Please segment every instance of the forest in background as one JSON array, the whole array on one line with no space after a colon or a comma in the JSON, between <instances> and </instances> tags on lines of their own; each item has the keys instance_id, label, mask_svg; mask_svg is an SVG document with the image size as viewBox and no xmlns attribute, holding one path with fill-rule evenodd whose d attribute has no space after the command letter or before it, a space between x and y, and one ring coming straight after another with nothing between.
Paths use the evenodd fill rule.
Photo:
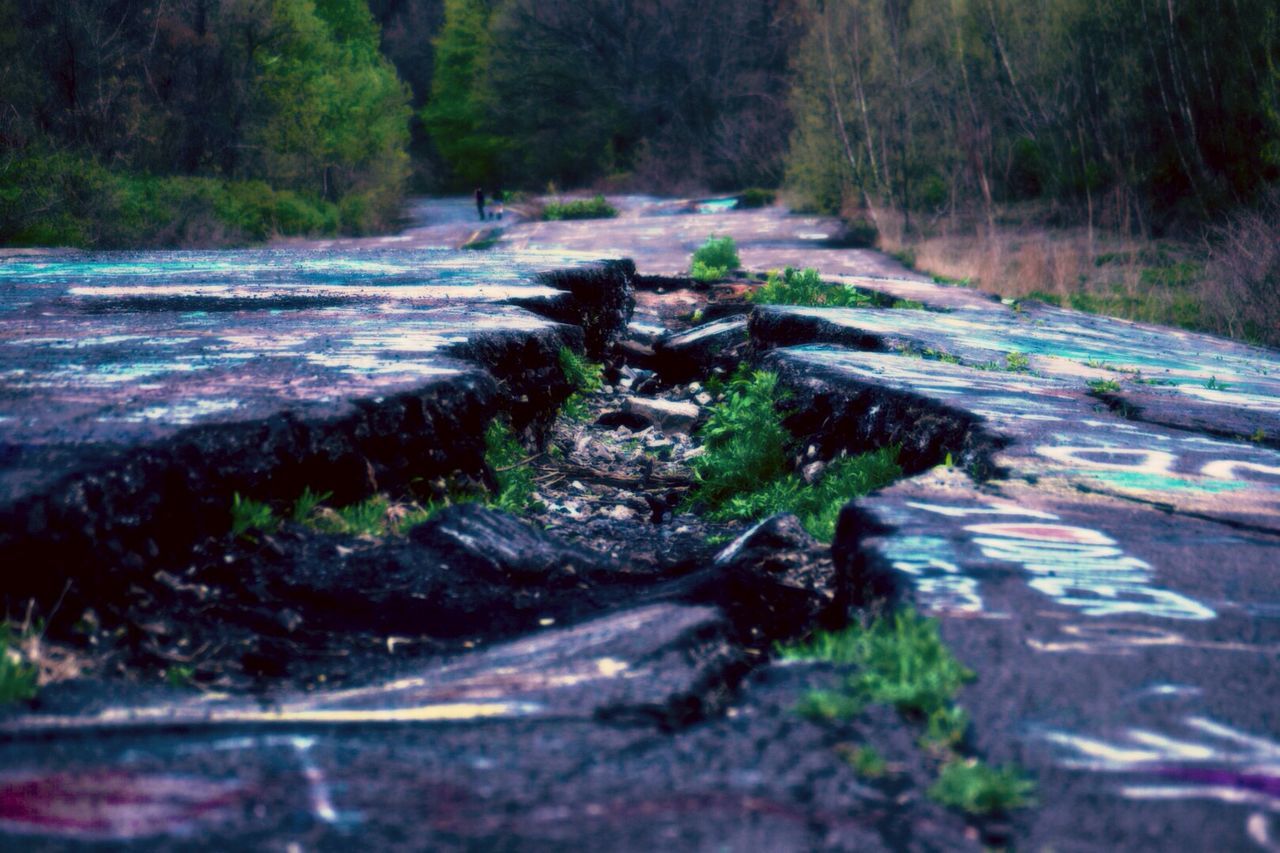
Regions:
<instances>
[{"instance_id":1,"label":"forest in background","mask_svg":"<svg viewBox=\"0 0 1280 853\"><path fill-rule=\"evenodd\" d=\"M882 246L935 271L1071 302L1080 289L1120 314L1151 276L1170 293L1206 271L1220 247L1275 233L1280 175L1280 7L1267 0L386 0L0 0L0 242L99 246L221 244L291 233L366 232L391 226L404 193L560 187L675 193L781 186L795 209L842 215L877 228ZM1223 298L1273 304L1278 251L1234 265L1273 270ZM1269 310L1222 330L1264 340L1280 334ZM1178 322L1204 300L1177 303L1176 295L1150 319ZM1171 237L1204 251L1152 249L1151 240Z\"/></svg>"}]
</instances>

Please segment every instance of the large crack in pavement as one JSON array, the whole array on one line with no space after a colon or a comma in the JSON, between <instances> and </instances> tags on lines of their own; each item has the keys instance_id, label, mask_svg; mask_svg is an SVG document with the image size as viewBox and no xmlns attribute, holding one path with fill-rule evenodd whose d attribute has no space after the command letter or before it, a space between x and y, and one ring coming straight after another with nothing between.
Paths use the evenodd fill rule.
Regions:
<instances>
[{"instance_id":1,"label":"large crack in pavement","mask_svg":"<svg viewBox=\"0 0 1280 853\"><path fill-rule=\"evenodd\" d=\"M0 832L45 844L118 840L167 846L185 835L210 848L362 836L410 846L551 845L570 839L638 849L658 838L681 837L683 845L874 848L967 846L965 824L922 796L930 775L909 734L888 714L858 723L900 769L890 784L858 780L827 731L792 712L804 690L839 676L826 665L769 665L774 642L845 620L857 583L788 515L755 525L711 523L685 510L696 426L712 397L697 380L746 356L745 339L687 372L683 356L649 346L688 326L689 308L740 313L744 286L692 291L677 280L649 280L632 324L632 267L598 263L542 274L466 299L410 280L412 305L374 281L363 298L295 303L189 285L226 315L208 335L197 332L212 305L169 292L153 304L130 269L125 283L82 283L18 311L24 328L7 354L32 377L20 391L47 395L39 415L13 428L6 549L10 560L51 566L9 586L10 601L33 599L81 666L43 688L34 706L1 719ZM228 506L241 496L286 507L306 489L337 505L383 493L390 507L494 484L483 435L497 418L525 439L536 493L527 521L464 499L401 535L357 536L290 522L238 536L228 534ZM55 377L110 369L148 378L148 347L162 347L195 365L148 395L122 383L60 386ZM169 395L212 400L236 387L233 422L174 429L144 408ZM578 419L554 415L573 390L562 364L566 350L605 358L605 385L578 403ZM283 269L275 286L294 300L330 285L294 282ZM351 375L382 386L377 397L346 401ZM221 359L251 347L272 356L239 361L229 377ZM189 686L165 687L161 675L176 671ZM132 299L102 312L101 294ZM377 313L381 334L367 332L364 313ZM554 322L509 312L514 303Z\"/></svg>"},{"instance_id":2,"label":"large crack in pavement","mask_svg":"<svg viewBox=\"0 0 1280 853\"><path fill-rule=\"evenodd\" d=\"M613 849L964 849L995 843L1031 848L1156 850L1205 839L1221 850L1274 847L1280 730L1266 698L1279 686L1280 608L1275 603L1280 507L1280 359L1271 351L1029 304L1014 306L922 281L843 277L842 282L929 310L752 306L752 275L709 287L620 263L534 262L492 255L467 272L452 256L342 250L323 263L264 252L232 257L258 285L229 280L221 258L186 257L182 269L146 257L47 262L16 287L4 327L4 560L23 567L6 588L12 613L34 598L85 669L0 718L0 838L34 849L122 840L142 849L370 845L389 849L595 846ZM874 706L839 724L819 724L794 713L805 694L845 684L849 672L827 663L776 661L775 643L897 600L939 618L943 637L978 678L963 690L969 754L1025 767L1038 783L1038 807L975 825L926 797L938 764L892 709ZM785 424L803 449L795 469L893 445L908 478L845 506L828 550L785 515L757 525L717 523L687 511L697 431L722 379L743 361L771 370L788 393ZM227 533L235 495L287 505L308 488L338 506L381 492L391 511L435 501L451 504L405 534L353 535L292 523L238 538ZM523 440L533 503L523 518L455 497L495 486L484 433L497 419ZM566 350L603 361L602 386L556 417L575 388L562 363ZM891 770L869 779L847 757L871 745ZM192 685L165 686L162 670L183 672Z\"/></svg>"}]
</instances>

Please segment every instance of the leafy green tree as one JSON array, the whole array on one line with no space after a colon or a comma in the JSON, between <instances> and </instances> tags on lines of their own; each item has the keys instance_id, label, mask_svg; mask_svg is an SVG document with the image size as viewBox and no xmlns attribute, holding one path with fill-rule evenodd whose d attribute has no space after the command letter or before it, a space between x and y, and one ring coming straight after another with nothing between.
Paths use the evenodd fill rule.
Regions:
<instances>
[{"instance_id":1,"label":"leafy green tree","mask_svg":"<svg viewBox=\"0 0 1280 853\"><path fill-rule=\"evenodd\" d=\"M496 178L498 159L504 147L504 140L490 129L488 96L486 79L490 48L489 23L491 12L488 4L482 0L445 0L443 29L435 41L435 66L430 98L420 116L442 156L463 184L487 184Z\"/></svg>"}]
</instances>

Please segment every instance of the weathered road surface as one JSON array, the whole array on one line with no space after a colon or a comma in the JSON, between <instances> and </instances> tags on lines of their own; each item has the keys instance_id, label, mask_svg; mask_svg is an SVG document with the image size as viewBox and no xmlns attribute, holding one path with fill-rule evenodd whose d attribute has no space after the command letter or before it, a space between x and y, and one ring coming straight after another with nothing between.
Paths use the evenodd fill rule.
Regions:
<instances>
[{"instance_id":1,"label":"weathered road surface","mask_svg":"<svg viewBox=\"0 0 1280 853\"><path fill-rule=\"evenodd\" d=\"M925 303L928 311L761 308L731 329L794 393L793 427L827 454L900 443L911 478L846 508L832 553L843 572L889 572L922 609L941 618L946 640L978 677L963 693L977 753L996 764L1015 760L1038 781L1038 805L1011 818L1012 845L1027 850L1280 850L1280 355L1210 338L1030 305L1015 308L966 290L934 286L876 254L830 247L834 224L769 211L681 216L641 199L613 223L515 224L503 237L515 256L442 255L380 242L305 252L21 260L1 265L0 366L6 568L11 600L59 592L68 578L107 590L140 578L211 529L235 490L293 497L304 484L365 494L424 464L428 475L481 475L479 432L497 410L534 422L567 393L553 357L561 346L599 351L621 334L619 295L629 288L628 268L552 258L573 251L636 259L640 276L679 273L690 250L712 233L736 236L748 267L816 266L859 287ZM151 688L113 697L82 684L48 689L36 706L0 719L0 845L25 850L123 841L140 848L400 848L953 849L978 846L979 835L919 794L929 781L912 733L886 710L837 729L806 722L791 711L806 690L835 682L828 666L762 664L743 631L761 627L714 599L617 604L595 590L602 614L421 664L350 688L246 697ZM897 770L886 780L859 780L838 747L873 743ZM783 607L778 589L758 590L765 610Z\"/></svg>"}]
</instances>

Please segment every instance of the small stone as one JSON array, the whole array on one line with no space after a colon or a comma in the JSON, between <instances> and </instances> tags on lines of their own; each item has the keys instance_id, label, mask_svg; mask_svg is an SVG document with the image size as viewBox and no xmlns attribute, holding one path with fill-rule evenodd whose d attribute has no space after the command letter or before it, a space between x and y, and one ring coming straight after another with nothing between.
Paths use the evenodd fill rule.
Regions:
<instances>
[{"instance_id":1,"label":"small stone","mask_svg":"<svg viewBox=\"0 0 1280 853\"><path fill-rule=\"evenodd\" d=\"M699 393L694 396L694 400L701 406L709 406L713 400L712 395L704 391Z\"/></svg>"},{"instance_id":2,"label":"small stone","mask_svg":"<svg viewBox=\"0 0 1280 853\"><path fill-rule=\"evenodd\" d=\"M607 518L616 521L630 521L635 520L637 514L633 509L621 504L617 504L604 513Z\"/></svg>"},{"instance_id":3,"label":"small stone","mask_svg":"<svg viewBox=\"0 0 1280 853\"><path fill-rule=\"evenodd\" d=\"M826 463L820 461L816 461L804 466L801 470L802 479L808 484L813 485L822 477L826 467Z\"/></svg>"},{"instance_id":4,"label":"small stone","mask_svg":"<svg viewBox=\"0 0 1280 853\"><path fill-rule=\"evenodd\" d=\"M624 403L624 410L644 418L663 431L671 433L686 433L690 431L697 420L700 410L698 406L692 403L633 397L627 397Z\"/></svg>"}]
</instances>

